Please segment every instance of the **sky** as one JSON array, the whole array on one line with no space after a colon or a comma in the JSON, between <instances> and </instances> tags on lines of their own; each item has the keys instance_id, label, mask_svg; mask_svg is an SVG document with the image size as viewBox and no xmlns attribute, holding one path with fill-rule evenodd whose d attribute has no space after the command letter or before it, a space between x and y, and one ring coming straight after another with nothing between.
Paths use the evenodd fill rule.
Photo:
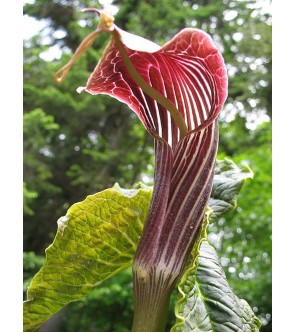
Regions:
<instances>
[{"instance_id":1,"label":"sky","mask_svg":"<svg viewBox=\"0 0 295 332\"><path fill-rule=\"evenodd\" d=\"M22 26L22 36L24 40L31 38L32 36L36 34L45 26L44 22L35 20L35 19L27 15L24 15L22 19L23 19Z\"/></svg>"}]
</instances>

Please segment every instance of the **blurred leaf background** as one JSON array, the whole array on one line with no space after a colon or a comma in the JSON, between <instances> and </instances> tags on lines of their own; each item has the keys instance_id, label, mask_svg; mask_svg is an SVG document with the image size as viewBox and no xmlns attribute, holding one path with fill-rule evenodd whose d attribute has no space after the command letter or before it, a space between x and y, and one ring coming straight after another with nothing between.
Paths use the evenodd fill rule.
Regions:
<instances>
[{"instance_id":1,"label":"blurred leaf background","mask_svg":"<svg viewBox=\"0 0 295 332\"><path fill-rule=\"evenodd\" d=\"M135 115L124 105L109 97L76 93L76 88L86 84L87 79L97 63L109 39L108 35L101 34L93 45L74 67L63 84L57 85L53 80L54 73L67 62L83 38L97 27L98 19L93 13L81 13L81 9L87 7L101 7L98 1L37 0L24 2L24 19L38 27L32 36L24 40L24 132L24 293L32 277L42 265L45 249L52 241L57 229L56 220L66 213L69 206L84 199L88 195L112 186L116 181L123 187L130 187L139 181L152 185L153 167L153 142ZM229 96L220 117L220 135L219 158L228 157L241 165L249 165L255 174L254 179L246 183L239 197L237 208L209 228L209 241L217 250L230 284L238 297L246 299L263 323L262 332L272 331L271 256L271 137L272 99L271 93L272 61L271 44L272 26L270 0L210 0L188 1L166 0L161 1L123 0L112 2L117 25L121 28L149 39L161 45L170 39L183 27L194 27L202 29L211 35L225 58L229 77ZM82 301L70 304L38 330L62 332L74 331L93 332L130 331L133 309L131 270L126 270L101 285ZM173 294L167 329L173 325L173 303L176 299Z\"/></svg>"}]
</instances>

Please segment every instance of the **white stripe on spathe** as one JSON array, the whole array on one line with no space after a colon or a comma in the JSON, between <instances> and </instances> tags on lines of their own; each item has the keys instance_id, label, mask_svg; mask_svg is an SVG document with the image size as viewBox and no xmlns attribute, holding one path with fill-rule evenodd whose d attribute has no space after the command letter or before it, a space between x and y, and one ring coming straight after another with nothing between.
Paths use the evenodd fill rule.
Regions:
<instances>
[{"instance_id":1,"label":"white stripe on spathe","mask_svg":"<svg viewBox=\"0 0 295 332\"><path fill-rule=\"evenodd\" d=\"M193 180L190 184L181 200L182 202L180 206L177 206L177 212L172 210L176 209L175 202L180 199L179 194L180 196L182 191L181 189L191 175L192 169L195 165L196 161L195 159L203 145L207 141L206 136L210 135L210 140L209 145L210 147L215 139L214 131L216 124L213 124L211 130L204 130L189 138L190 144L186 143L186 150L192 148L195 140L199 140L192 157L190 155L190 162L188 166L186 166L184 161L177 167L177 171L173 177L178 182L175 189L172 183L171 190L173 193L169 200L169 205L167 209L166 216L167 219L174 220L169 226L171 227L167 241L163 252L160 256L165 257L169 250L171 244L172 236L175 237L175 229L180 224L177 222L184 210L189 197L194 190L197 183L200 179L200 176L202 172L207 165L208 159L212 157L212 151L208 149L205 157L200 165L198 165L198 171L193 174ZM191 219L199 202L202 197L202 193L206 190L207 185L210 178L209 173L204 182L201 192L198 193L198 198L190 208L190 213L186 220L185 224L183 224L181 233L177 233L179 240L191 221ZM174 253L177 251L179 244L172 249ZM198 221L204 217L200 215ZM191 230L193 235L195 230ZM185 170L185 173L181 174Z\"/></svg>"}]
</instances>

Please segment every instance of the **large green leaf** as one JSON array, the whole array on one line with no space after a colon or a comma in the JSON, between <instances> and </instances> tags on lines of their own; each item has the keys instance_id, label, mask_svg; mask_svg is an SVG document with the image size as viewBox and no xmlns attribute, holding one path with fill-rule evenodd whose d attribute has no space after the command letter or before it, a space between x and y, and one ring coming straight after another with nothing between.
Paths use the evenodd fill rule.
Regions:
<instances>
[{"instance_id":1,"label":"large green leaf","mask_svg":"<svg viewBox=\"0 0 295 332\"><path fill-rule=\"evenodd\" d=\"M225 213L235 208L237 204L237 197L246 179L253 179L253 173L248 166L243 167L242 169L237 166L234 162L226 158L222 160L217 160L215 168L215 171L211 196L208 203L209 207L214 211L210 216L209 221L212 222L221 217Z\"/></svg>"},{"instance_id":2,"label":"large green leaf","mask_svg":"<svg viewBox=\"0 0 295 332\"><path fill-rule=\"evenodd\" d=\"M178 287L181 297L176 304L175 309L175 313L177 318L176 323L171 330L171 332L252 332L259 331L261 324L258 318L256 317L246 301L242 300L235 296L226 279L225 275L214 248L209 245L207 241L202 241L199 253L196 247L193 253L195 257L192 265L185 273Z\"/></svg>"},{"instance_id":3,"label":"large green leaf","mask_svg":"<svg viewBox=\"0 0 295 332\"><path fill-rule=\"evenodd\" d=\"M131 265L132 261L147 213L152 193L152 189L124 190L117 186L88 197L83 202L77 203L70 207L66 215L58 220L58 230L53 243L47 248L45 264L32 280L27 293L27 299L24 303L24 331L34 331L54 314L63 308L67 303L78 300L90 292L92 288L113 275Z\"/></svg>"}]
</instances>

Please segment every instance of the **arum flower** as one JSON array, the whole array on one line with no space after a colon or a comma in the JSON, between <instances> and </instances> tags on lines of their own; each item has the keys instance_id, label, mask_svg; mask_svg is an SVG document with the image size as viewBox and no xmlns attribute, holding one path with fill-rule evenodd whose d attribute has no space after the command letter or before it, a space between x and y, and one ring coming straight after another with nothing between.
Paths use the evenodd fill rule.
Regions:
<instances>
[{"instance_id":1,"label":"arum flower","mask_svg":"<svg viewBox=\"0 0 295 332\"><path fill-rule=\"evenodd\" d=\"M165 322L165 317L171 293L183 271L193 245L201 229L206 207L211 191L215 161L218 145L218 130L217 119L227 96L227 76L223 58L209 35L198 29L187 28L182 30L170 41L161 47L147 40L124 31L115 25L113 17L102 11L92 8L87 8L100 14L100 22L98 28L83 40L70 62L57 72L56 80L61 82L72 65L91 45L99 33L106 32L111 33L111 39L95 69L89 78L86 87L78 88L78 92L85 91L93 95L107 94L127 104L138 116L147 130L155 140L155 164L153 196L145 225L134 260L133 269L135 308L133 331L163 331Z\"/></svg>"}]
</instances>

